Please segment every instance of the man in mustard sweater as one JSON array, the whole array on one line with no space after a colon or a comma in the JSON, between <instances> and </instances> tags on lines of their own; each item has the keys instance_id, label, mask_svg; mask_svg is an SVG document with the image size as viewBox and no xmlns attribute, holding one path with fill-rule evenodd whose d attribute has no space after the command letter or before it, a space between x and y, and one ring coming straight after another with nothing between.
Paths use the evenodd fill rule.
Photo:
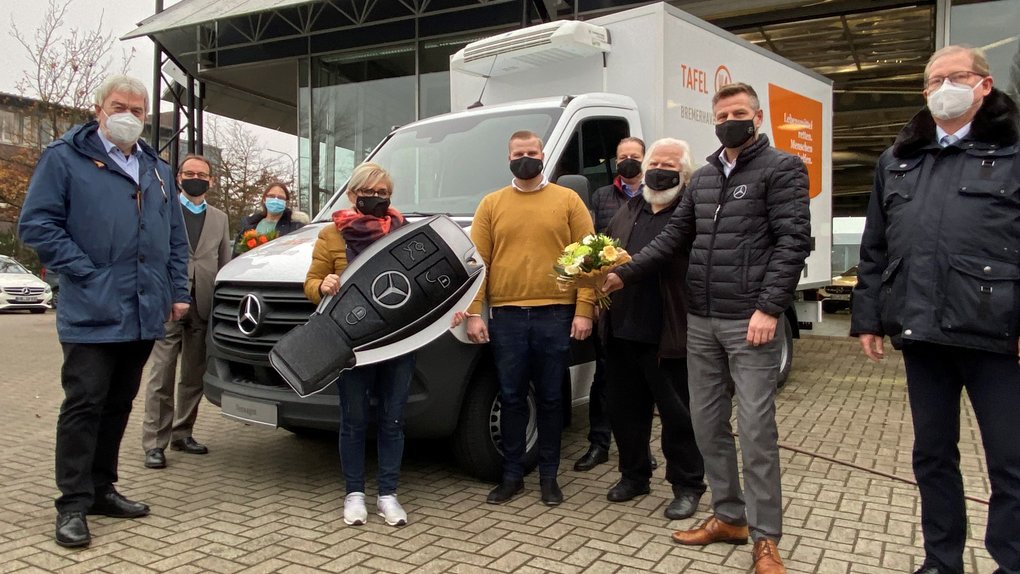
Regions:
<instances>
[{"instance_id":1,"label":"man in mustard sweater","mask_svg":"<svg viewBox=\"0 0 1020 574\"><path fill-rule=\"evenodd\" d=\"M543 175L542 139L531 131L518 131L509 140L509 165L514 177L510 185L485 196L475 212L471 236L488 269L486 282L466 313L468 338L477 343L491 342L500 387L502 444L504 457L503 481L488 494L487 503L503 504L523 490L525 435L528 418L527 397L530 383L534 385L538 427L539 470L542 502L550 506L558 505L563 497L557 482L562 424L562 385L569 366L570 337L581 341L591 335L594 295L590 289L562 291L556 285L552 268L563 247L594 232L591 216L579 196L572 190L548 182ZM490 306L488 326L480 316L485 302Z\"/></svg>"}]
</instances>

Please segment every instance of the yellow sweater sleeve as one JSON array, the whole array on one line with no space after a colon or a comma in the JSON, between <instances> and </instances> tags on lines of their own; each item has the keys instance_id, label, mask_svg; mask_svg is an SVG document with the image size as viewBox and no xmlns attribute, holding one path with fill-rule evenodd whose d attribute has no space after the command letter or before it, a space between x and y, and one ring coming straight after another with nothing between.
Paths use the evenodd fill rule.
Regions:
<instances>
[{"instance_id":1,"label":"yellow sweater sleeve","mask_svg":"<svg viewBox=\"0 0 1020 574\"><path fill-rule=\"evenodd\" d=\"M595 233L594 227L590 212L578 196L574 193L571 202L570 221L571 238L572 242L579 242L584 236ZM590 318L594 318L595 293L593 289L585 288L578 288L576 294L575 315Z\"/></svg>"},{"instance_id":2,"label":"yellow sweater sleeve","mask_svg":"<svg viewBox=\"0 0 1020 574\"><path fill-rule=\"evenodd\" d=\"M472 220L471 238L488 271L491 261L493 249L490 220L490 194L485 197L479 205ZM488 278L485 278L475 298L469 306L468 313L475 314L481 314L486 298Z\"/></svg>"}]
</instances>

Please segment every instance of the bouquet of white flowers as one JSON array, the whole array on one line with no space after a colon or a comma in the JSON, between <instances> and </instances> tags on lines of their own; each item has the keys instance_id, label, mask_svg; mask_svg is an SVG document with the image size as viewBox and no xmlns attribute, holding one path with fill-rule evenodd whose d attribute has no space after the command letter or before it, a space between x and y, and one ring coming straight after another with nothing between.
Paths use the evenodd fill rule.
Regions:
<instances>
[{"instance_id":1,"label":"bouquet of white flowers","mask_svg":"<svg viewBox=\"0 0 1020 574\"><path fill-rule=\"evenodd\" d=\"M595 289L599 308L609 308L609 297L600 288L609 272L631 260L630 255L619 246L619 241L604 234L594 234L586 236L579 241L566 246L553 267L556 274L556 280L562 291L578 287Z\"/></svg>"}]
</instances>

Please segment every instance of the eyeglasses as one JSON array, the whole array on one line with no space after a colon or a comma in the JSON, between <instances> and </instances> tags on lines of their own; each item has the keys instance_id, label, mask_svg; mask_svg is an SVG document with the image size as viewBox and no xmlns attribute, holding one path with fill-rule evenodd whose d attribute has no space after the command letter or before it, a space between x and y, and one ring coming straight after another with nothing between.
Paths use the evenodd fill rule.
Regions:
<instances>
[{"instance_id":1,"label":"eyeglasses","mask_svg":"<svg viewBox=\"0 0 1020 574\"><path fill-rule=\"evenodd\" d=\"M971 76L980 76L982 79L987 76L969 70L967 71L959 71L951 73L946 76L937 75L928 77L926 85L928 90L936 90L942 86L947 78L952 84L958 85L965 84L970 77Z\"/></svg>"},{"instance_id":2,"label":"eyeglasses","mask_svg":"<svg viewBox=\"0 0 1020 574\"><path fill-rule=\"evenodd\" d=\"M181 174L182 178L187 179L194 179L211 180L211 174L207 172L183 171L179 173Z\"/></svg>"},{"instance_id":3,"label":"eyeglasses","mask_svg":"<svg viewBox=\"0 0 1020 574\"><path fill-rule=\"evenodd\" d=\"M385 188L373 189L368 188L366 189L357 189L353 191L357 196L369 197L389 198L392 194L389 190Z\"/></svg>"}]
</instances>

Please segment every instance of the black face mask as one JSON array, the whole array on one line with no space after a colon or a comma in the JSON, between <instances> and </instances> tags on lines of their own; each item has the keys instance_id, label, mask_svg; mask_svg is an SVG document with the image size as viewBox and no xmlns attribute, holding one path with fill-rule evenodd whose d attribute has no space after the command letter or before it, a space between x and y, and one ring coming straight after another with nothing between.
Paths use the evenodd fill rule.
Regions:
<instances>
[{"instance_id":1,"label":"black face mask","mask_svg":"<svg viewBox=\"0 0 1020 574\"><path fill-rule=\"evenodd\" d=\"M680 172L675 170L657 169L648 169L644 175L644 182L647 187L654 191L662 191L671 189L680 185Z\"/></svg>"},{"instance_id":2,"label":"black face mask","mask_svg":"<svg viewBox=\"0 0 1020 574\"><path fill-rule=\"evenodd\" d=\"M717 137L724 147L729 148L737 148L744 144L754 135L755 131L753 119L748 119L744 120L728 120L715 126L715 130Z\"/></svg>"},{"instance_id":3,"label":"black face mask","mask_svg":"<svg viewBox=\"0 0 1020 574\"><path fill-rule=\"evenodd\" d=\"M205 180L195 178L193 179L182 179L180 183L181 188L188 196L197 197L201 196L207 192L209 188L210 182Z\"/></svg>"},{"instance_id":4,"label":"black face mask","mask_svg":"<svg viewBox=\"0 0 1020 574\"><path fill-rule=\"evenodd\" d=\"M525 156L511 160L509 166L512 173L518 180L528 180L538 176L542 172L543 166L542 160L535 158Z\"/></svg>"},{"instance_id":5,"label":"black face mask","mask_svg":"<svg viewBox=\"0 0 1020 574\"><path fill-rule=\"evenodd\" d=\"M622 177L628 179L634 178L641 173L641 162L635 159L629 158L617 162L617 173Z\"/></svg>"},{"instance_id":6,"label":"black face mask","mask_svg":"<svg viewBox=\"0 0 1020 574\"><path fill-rule=\"evenodd\" d=\"M366 197L358 197L356 201L356 207L359 212L363 214L381 218L385 216L390 206L390 199L381 197L368 196Z\"/></svg>"}]
</instances>

